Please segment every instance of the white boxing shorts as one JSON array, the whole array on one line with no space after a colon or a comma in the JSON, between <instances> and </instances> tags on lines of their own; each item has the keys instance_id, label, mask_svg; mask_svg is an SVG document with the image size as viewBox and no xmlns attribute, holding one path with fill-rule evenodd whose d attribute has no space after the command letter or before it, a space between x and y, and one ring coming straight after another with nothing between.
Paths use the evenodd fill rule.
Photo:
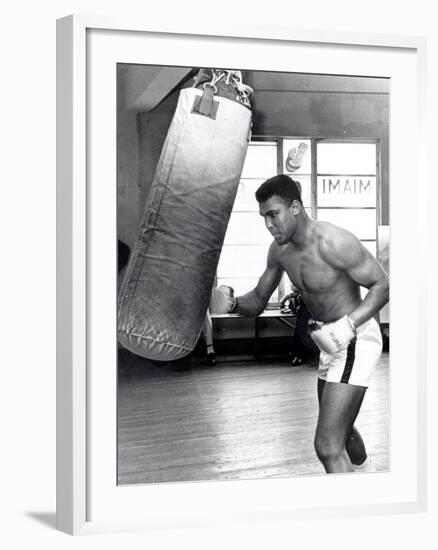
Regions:
<instances>
[{"instance_id":1,"label":"white boxing shorts","mask_svg":"<svg viewBox=\"0 0 438 550\"><path fill-rule=\"evenodd\" d=\"M331 354L321 351L319 361L319 378L326 381L368 387L372 376L378 364L382 350L382 339L379 325L375 319L372 318L357 328L356 336L350 343L347 349Z\"/></svg>"}]
</instances>

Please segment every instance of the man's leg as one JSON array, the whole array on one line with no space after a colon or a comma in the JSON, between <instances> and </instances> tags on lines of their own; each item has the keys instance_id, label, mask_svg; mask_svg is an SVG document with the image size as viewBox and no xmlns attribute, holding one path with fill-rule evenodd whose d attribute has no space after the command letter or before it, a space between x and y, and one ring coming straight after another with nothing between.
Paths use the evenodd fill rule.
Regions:
<instances>
[{"instance_id":1,"label":"man's leg","mask_svg":"<svg viewBox=\"0 0 438 550\"><path fill-rule=\"evenodd\" d=\"M320 401L320 409L315 438L315 450L327 473L344 472L353 472L352 460L359 457L351 455L351 460L347 449L347 440L353 435L358 434L357 430L353 430L353 426L360 409L366 391L365 387L333 382L325 382L318 379L318 393ZM360 443L364 442L360 437L356 442L350 442L350 446L355 445L354 451L360 452Z\"/></svg>"},{"instance_id":2,"label":"man's leg","mask_svg":"<svg viewBox=\"0 0 438 550\"><path fill-rule=\"evenodd\" d=\"M349 457L353 465L354 466L358 466L363 464L368 458L364 442L360 433L354 425L351 432L346 442L346 450ZM325 384L325 380L318 378L318 400L320 404L321 398L324 388Z\"/></svg>"},{"instance_id":3,"label":"man's leg","mask_svg":"<svg viewBox=\"0 0 438 550\"><path fill-rule=\"evenodd\" d=\"M346 445L346 450L353 465L354 466L358 466L363 464L367 459L367 454L364 442L358 430L353 426L351 433L347 440Z\"/></svg>"}]
</instances>

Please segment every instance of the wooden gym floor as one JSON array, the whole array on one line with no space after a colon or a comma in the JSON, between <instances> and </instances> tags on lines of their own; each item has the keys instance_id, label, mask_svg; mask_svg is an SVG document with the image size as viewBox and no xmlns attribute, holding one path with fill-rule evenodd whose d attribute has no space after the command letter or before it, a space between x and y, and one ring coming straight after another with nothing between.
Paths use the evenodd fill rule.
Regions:
<instances>
[{"instance_id":1,"label":"wooden gym floor","mask_svg":"<svg viewBox=\"0 0 438 550\"><path fill-rule=\"evenodd\" d=\"M317 416L316 363L293 368L283 359L257 362L220 362L212 368L199 361L184 363L169 363L164 366L157 366L124 350L119 351L118 410L118 484L137 484L159 482L245 479L324 474L323 469L316 457L313 446L313 439ZM367 392L356 424L363 437L369 453L378 471L389 470L389 354L384 352L372 385Z\"/></svg>"}]
</instances>

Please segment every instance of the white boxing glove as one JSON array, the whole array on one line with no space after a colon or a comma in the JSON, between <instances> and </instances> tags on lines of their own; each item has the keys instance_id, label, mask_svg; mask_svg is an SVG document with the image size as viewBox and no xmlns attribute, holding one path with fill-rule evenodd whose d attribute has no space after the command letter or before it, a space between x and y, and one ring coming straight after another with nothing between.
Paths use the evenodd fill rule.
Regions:
<instances>
[{"instance_id":1,"label":"white boxing glove","mask_svg":"<svg viewBox=\"0 0 438 550\"><path fill-rule=\"evenodd\" d=\"M346 315L335 322L327 323L322 323L317 321L311 320L308 321L309 332L312 339L320 350L329 354L333 354L347 348L350 342L356 335L356 330L354 324L349 317Z\"/></svg>"},{"instance_id":2,"label":"white boxing glove","mask_svg":"<svg viewBox=\"0 0 438 550\"><path fill-rule=\"evenodd\" d=\"M225 285L219 285L213 289L212 295L210 303L210 312L213 314L223 314L230 313L234 309L236 304L236 300L234 297L234 292L233 288Z\"/></svg>"}]
</instances>

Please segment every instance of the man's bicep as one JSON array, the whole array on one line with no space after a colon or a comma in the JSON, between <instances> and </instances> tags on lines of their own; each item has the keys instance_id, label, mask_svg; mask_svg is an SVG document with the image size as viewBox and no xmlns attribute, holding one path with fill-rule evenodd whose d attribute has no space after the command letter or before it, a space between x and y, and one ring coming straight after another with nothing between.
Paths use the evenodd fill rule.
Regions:
<instances>
[{"instance_id":1,"label":"man's bicep","mask_svg":"<svg viewBox=\"0 0 438 550\"><path fill-rule=\"evenodd\" d=\"M332 240L330 244L329 262L335 267L344 271L357 283L362 286L368 288L380 280L385 278L386 275L381 265L376 259L352 233L342 231L338 233L336 240Z\"/></svg>"},{"instance_id":2,"label":"man's bicep","mask_svg":"<svg viewBox=\"0 0 438 550\"><path fill-rule=\"evenodd\" d=\"M360 261L357 261L348 267L346 270L349 276L356 282L365 288L369 288L373 285L381 280L387 279L387 275L381 265L367 249L361 245L363 249L361 255Z\"/></svg>"},{"instance_id":3,"label":"man's bicep","mask_svg":"<svg viewBox=\"0 0 438 550\"><path fill-rule=\"evenodd\" d=\"M376 259L364 246L356 237L351 236L344 244L344 248L341 252L344 265L344 269L347 273L355 282L364 287L368 288L387 277L381 265Z\"/></svg>"}]
</instances>

